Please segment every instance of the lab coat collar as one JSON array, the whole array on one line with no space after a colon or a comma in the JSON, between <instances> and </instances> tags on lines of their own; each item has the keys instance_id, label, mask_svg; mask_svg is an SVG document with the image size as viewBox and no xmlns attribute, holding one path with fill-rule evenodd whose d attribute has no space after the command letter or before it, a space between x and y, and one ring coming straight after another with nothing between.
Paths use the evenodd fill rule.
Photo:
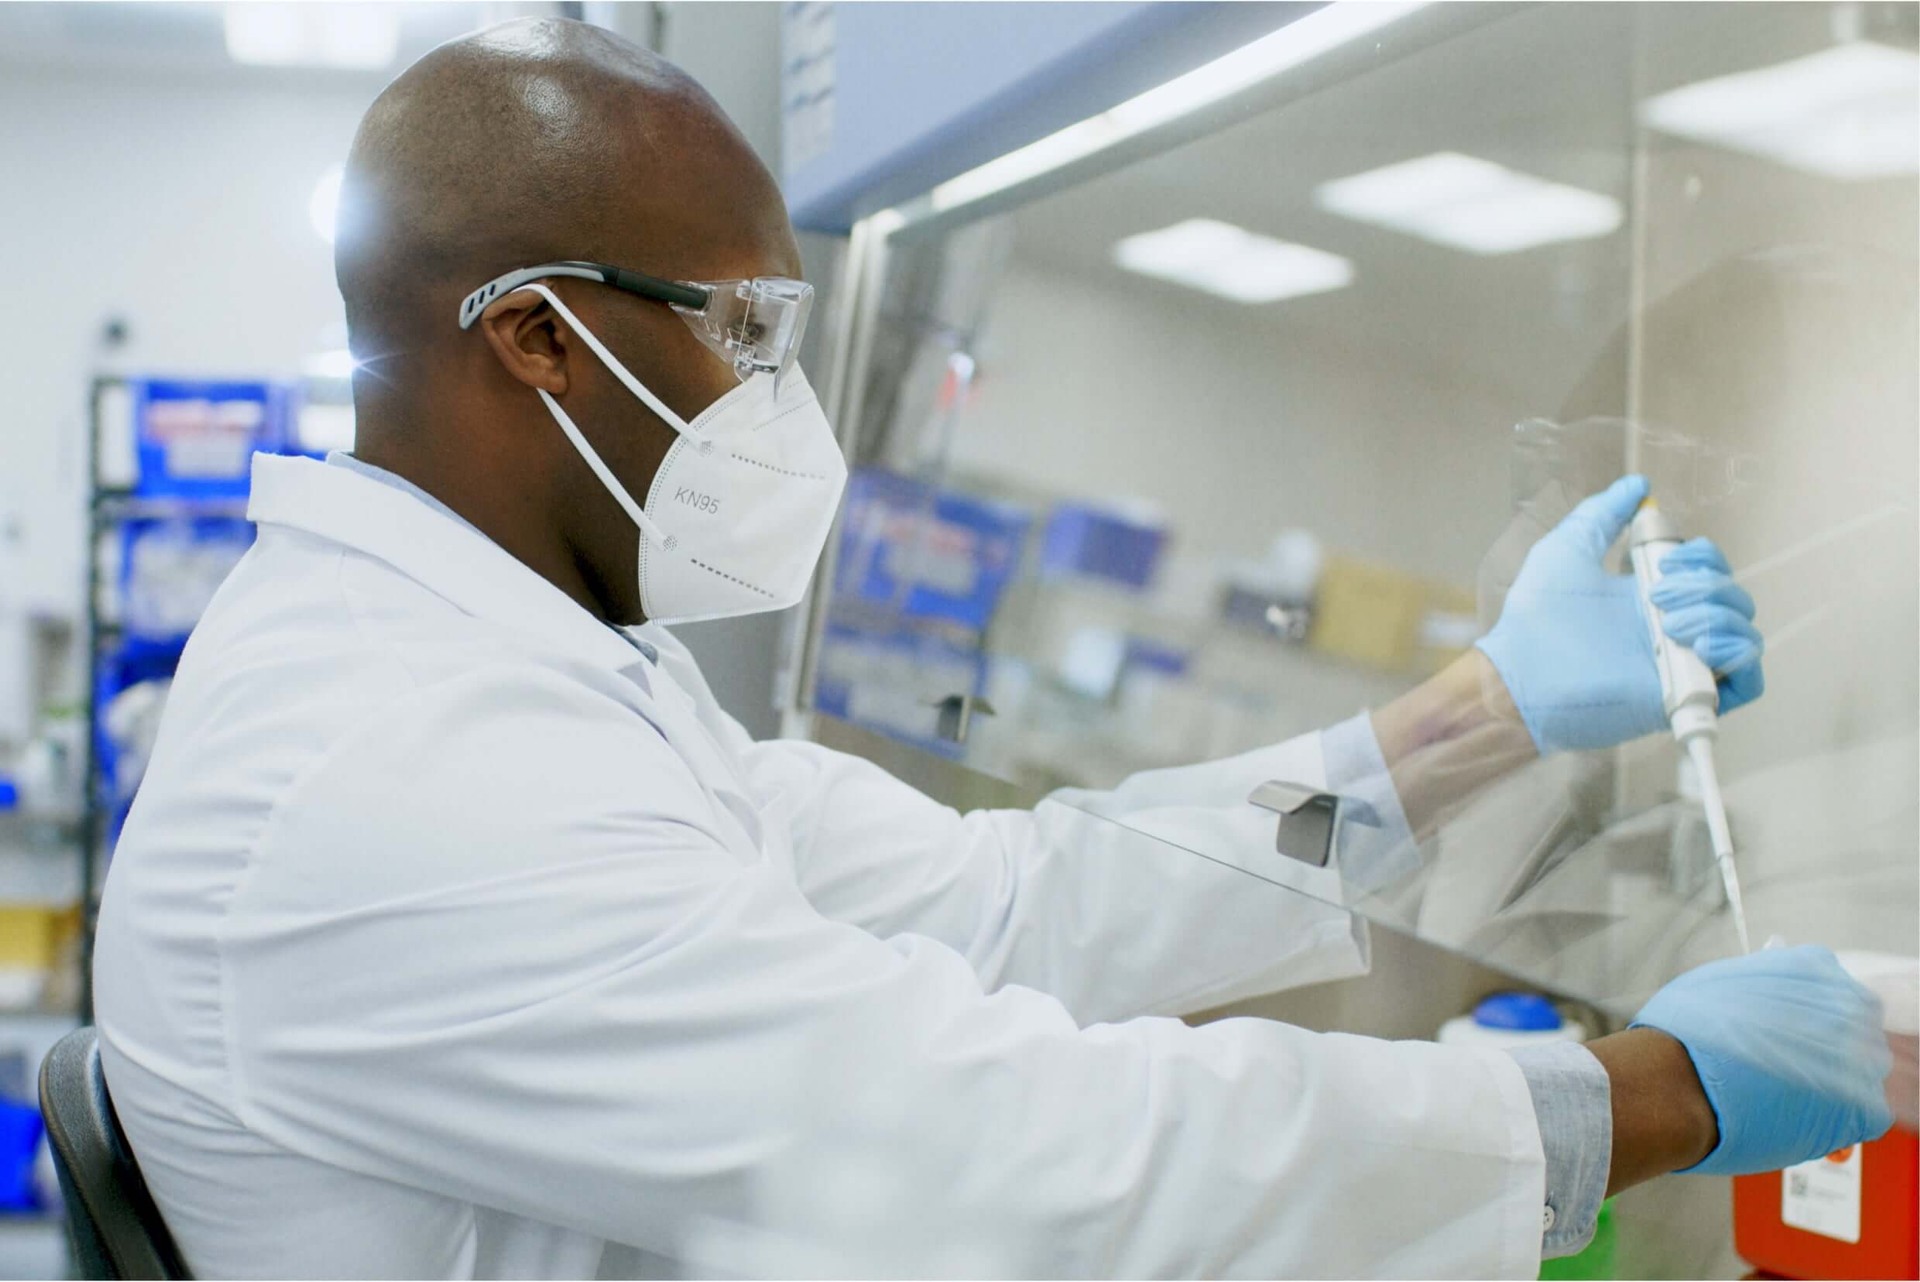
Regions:
<instances>
[{"instance_id":1,"label":"lab coat collar","mask_svg":"<svg viewBox=\"0 0 1920 1282\"><path fill-rule=\"evenodd\" d=\"M385 562L470 615L534 637L565 652L633 676L646 672L646 663L632 644L586 611L563 592L481 534L454 521L401 490L347 469L308 459L259 454L254 457L248 517L257 523L296 529L349 547Z\"/></svg>"}]
</instances>

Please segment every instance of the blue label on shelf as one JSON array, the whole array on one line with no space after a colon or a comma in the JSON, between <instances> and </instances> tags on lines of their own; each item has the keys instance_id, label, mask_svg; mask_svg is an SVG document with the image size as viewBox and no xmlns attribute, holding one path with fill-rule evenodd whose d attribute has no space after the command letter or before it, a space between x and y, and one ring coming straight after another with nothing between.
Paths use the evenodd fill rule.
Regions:
<instances>
[{"instance_id":1,"label":"blue label on shelf","mask_svg":"<svg viewBox=\"0 0 1920 1282\"><path fill-rule=\"evenodd\" d=\"M272 381L196 381L146 378L132 383L133 430L139 473L136 489L141 495L208 498L245 496L249 488L252 456L258 452L279 453L287 447L291 388Z\"/></svg>"},{"instance_id":2,"label":"blue label on shelf","mask_svg":"<svg viewBox=\"0 0 1920 1282\"><path fill-rule=\"evenodd\" d=\"M1126 589L1142 590L1152 583L1167 536L1163 526L1140 522L1101 508L1082 504L1064 503L1055 508L1046 527L1041 556L1041 571L1049 577L1080 577L1104 581Z\"/></svg>"},{"instance_id":3,"label":"blue label on shelf","mask_svg":"<svg viewBox=\"0 0 1920 1282\"><path fill-rule=\"evenodd\" d=\"M859 469L849 478L835 578L835 595L896 608L903 617L946 621L979 631L986 627L1018 565L1021 549L1033 519L1029 511L1015 505L944 490L880 469Z\"/></svg>"}]
</instances>

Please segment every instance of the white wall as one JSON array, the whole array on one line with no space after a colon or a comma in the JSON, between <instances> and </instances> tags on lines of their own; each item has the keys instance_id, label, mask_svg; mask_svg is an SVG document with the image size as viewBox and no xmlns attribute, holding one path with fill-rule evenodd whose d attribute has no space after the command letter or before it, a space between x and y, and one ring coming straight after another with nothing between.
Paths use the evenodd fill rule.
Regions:
<instances>
[{"instance_id":1,"label":"white wall","mask_svg":"<svg viewBox=\"0 0 1920 1282\"><path fill-rule=\"evenodd\" d=\"M102 364L97 338L109 317L126 321L132 340L111 362L127 372L294 375L312 352L344 347L343 317L327 246L312 229L306 208L317 178L344 157L360 115L384 83L384 77L225 71L216 75L8 66L0 71L0 253L8 265L11 304L0 315L0 341L7 392L0 424L0 530L16 528L9 553L0 547L0 599L26 600L42 611L75 617L83 608L87 386ZM778 138L778 17L774 4L675 5L662 9L665 51L703 81L771 163ZM758 729L768 729L776 621L706 625L690 640L706 658L721 701ZM614 6L611 19L632 39L649 36L653 5Z\"/></svg>"},{"instance_id":2,"label":"white wall","mask_svg":"<svg viewBox=\"0 0 1920 1282\"><path fill-rule=\"evenodd\" d=\"M9 69L0 84L0 172L9 176L0 225L13 302L0 316L0 350L7 352L7 398L0 456L0 501L17 503L27 532L25 568L30 596L70 612L81 608L86 399L102 325L110 316L125 319L133 336L121 362L127 369L237 374L296 373L308 353L344 345L341 308L332 280L330 250L310 226L306 207L316 179L345 154L355 123L377 84L337 88L309 79L282 88L261 77L207 84L168 77Z\"/></svg>"},{"instance_id":3,"label":"white wall","mask_svg":"<svg viewBox=\"0 0 1920 1282\"><path fill-rule=\"evenodd\" d=\"M1070 495L1097 497L1138 496L1159 502L1173 519L1179 551L1219 557L1260 557L1276 531L1292 525L1313 529L1325 543L1471 589L1479 559L1507 519L1509 431L1518 416L1552 409L1503 404L1496 392L1457 377L1446 380L1302 330L1285 338L1243 330L1237 305L1206 300L1179 307L1016 258L996 294L980 339L977 393L954 436L955 466Z\"/></svg>"}]
</instances>

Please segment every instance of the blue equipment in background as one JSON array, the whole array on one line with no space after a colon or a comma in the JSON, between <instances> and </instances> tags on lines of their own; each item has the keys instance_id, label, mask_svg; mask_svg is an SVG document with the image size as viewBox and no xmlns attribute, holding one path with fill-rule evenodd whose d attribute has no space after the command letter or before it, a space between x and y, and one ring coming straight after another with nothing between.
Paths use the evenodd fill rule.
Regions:
<instances>
[{"instance_id":1,"label":"blue equipment in background","mask_svg":"<svg viewBox=\"0 0 1920 1282\"><path fill-rule=\"evenodd\" d=\"M303 453L295 421L302 397L298 384L272 380L121 379L97 378L91 396L88 599L91 670L82 895L85 946L90 953L98 880L132 804L166 692L191 632L216 589L254 541L254 528L244 515L255 453ZM90 1017L90 959L82 958L82 1019Z\"/></svg>"},{"instance_id":2,"label":"blue equipment in background","mask_svg":"<svg viewBox=\"0 0 1920 1282\"><path fill-rule=\"evenodd\" d=\"M133 491L141 496L198 499L245 498L249 488L252 456L257 452L286 453L293 439L291 408L298 392L287 384L268 381L197 381L144 378L130 383L132 428L137 467Z\"/></svg>"},{"instance_id":3,"label":"blue equipment in background","mask_svg":"<svg viewBox=\"0 0 1920 1282\"><path fill-rule=\"evenodd\" d=\"M1133 517L1104 507L1082 503L1063 502L1055 506L1046 525L1040 556L1040 572L1046 578L1076 578L1102 581L1123 589L1140 590L1150 588L1168 538L1166 527L1159 521Z\"/></svg>"},{"instance_id":4,"label":"blue equipment in background","mask_svg":"<svg viewBox=\"0 0 1920 1282\"><path fill-rule=\"evenodd\" d=\"M37 1107L30 1103L0 1097L0 1217L9 1214L31 1214L45 1209L45 1203L36 1184L35 1171L44 1131L44 1125Z\"/></svg>"},{"instance_id":5,"label":"blue equipment in background","mask_svg":"<svg viewBox=\"0 0 1920 1282\"><path fill-rule=\"evenodd\" d=\"M820 710L953 759L961 755L962 745L935 735L931 697L984 694L987 678L986 632L1017 570L1034 519L1027 508L946 489L878 468L859 468L849 477L834 573L831 613L823 638L815 702Z\"/></svg>"}]
</instances>

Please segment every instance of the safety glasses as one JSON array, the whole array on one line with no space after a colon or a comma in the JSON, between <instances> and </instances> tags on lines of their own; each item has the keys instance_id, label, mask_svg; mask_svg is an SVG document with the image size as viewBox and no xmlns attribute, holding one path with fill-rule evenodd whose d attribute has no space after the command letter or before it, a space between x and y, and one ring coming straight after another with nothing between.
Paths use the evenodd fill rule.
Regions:
<instances>
[{"instance_id":1,"label":"safety glasses","mask_svg":"<svg viewBox=\"0 0 1920 1282\"><path fill-rule=\"evenodd\" d=\"M779 277L699 282L669 280L606 264L581 261L562 261L514 270L499 276L467 296L460 305L459 327L468 329L493 301L531 282L552 276L594 280L671 307L709 349L730 363L741 382L762 371L774 375L776 390L795 360L811 308L813 289L802 281Z\"/></svg>"}]
</instances>

